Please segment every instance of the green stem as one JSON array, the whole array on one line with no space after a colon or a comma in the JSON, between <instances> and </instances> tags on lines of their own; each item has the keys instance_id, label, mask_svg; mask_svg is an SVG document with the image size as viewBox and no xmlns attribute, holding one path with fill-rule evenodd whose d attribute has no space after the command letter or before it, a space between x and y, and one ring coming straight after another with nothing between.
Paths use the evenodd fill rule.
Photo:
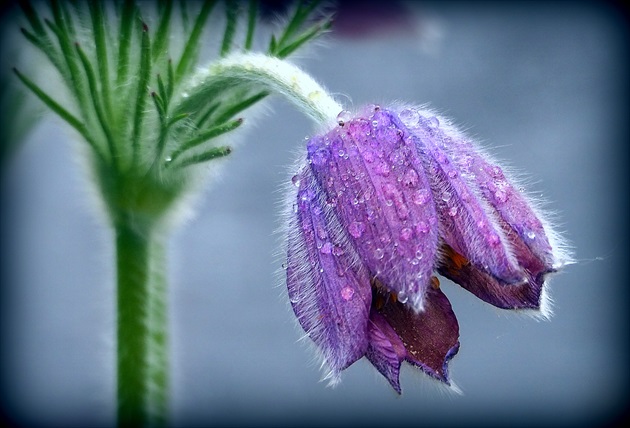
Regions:
<instances>
[{"instance_id":1,"label":"green stem","mask_svg":"<svg viewBox=\"0 0 630 428\"><path fill-rule=\"evenodd\" d=\"M168 381L166 295L167 289L163 274L157 273L163 264L163 247L153 225L139 225L133 222L133 215L120 216L115 226L116 238L117 276L117 380L118 426L136 426L164 424L166 416L166 401Z\"/></svg>"}]
</instances>

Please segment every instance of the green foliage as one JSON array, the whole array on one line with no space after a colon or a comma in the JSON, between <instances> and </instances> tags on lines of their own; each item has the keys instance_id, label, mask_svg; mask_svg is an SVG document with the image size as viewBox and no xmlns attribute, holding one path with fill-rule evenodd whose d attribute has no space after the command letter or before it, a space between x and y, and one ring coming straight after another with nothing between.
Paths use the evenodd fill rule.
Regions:
<instances>
[{"instance_id":1,"label":"green foliage","mask_svg":"<svg viewBox=\"0 0 630 428\"><path fill-rule=\"evenodd\" d=\"M49 4L20 2L28 27L21 29L25 39L41 53L62 82L38 82L30 73L13 69L17 77L45 106L78 132L89 146L94 177L116 235L118 348L117 359L118 421L122 425L166 424L168 375L167 358L166 281L163 272L162 220L186 191L191 167L227 156L233 150L221 141L244 122L237 116L267 96L269 92L254 84L227 76L193 94L186 93L185 88L193 87L202 43L210 41L219 46L216 60L235 52L247 52L254 47L259 3L226 0L222 8L214 1L192 2L167 0L154 4L122 0L113 2L98 1L80 2L53 1ZM298 2L284 28L266 44L269 55L284 58L329 28L330 18L318 17L317 2ZM208 22L215 9L224 14L223 28L209 28ZM58 86L65 88L65 97L59 96Z\"/></svg>"},{"instance_id":2,"label":"green foliage","mask_svg":"<svg viewBox=\"0 0 630 428\"><path fill-rule=\"evenodd\" d=\"M268 92L242 82L226 81L199 94L187 94L182 91L193 75L199 59L200 45L214 37L220 42L217 57L223 57L234 51L251 51L256 31L258 4L255 0L245 2L226 0L222 8L215 1L207 0L202 3L164 1L154 10L144 10L146 6L128 0L118 2L53 2L46 8L41 4L20 3L29 28L21 29L25 37L34 47L42 52L59 75L70 96L70 100L56 100L53 89L37 83L25 73L15 70L18 77L44 104L77 131L91 147L98 170L109 175L107 182L113 177L144 176L155 183L148 187L171 194L175 184L178 189L188 176L183 170L189 166L221 157L230 152L215 141L237 128L235 116L267 96ZM297 2L287 22L277 35L270 36L268 54L284 58L329 28L330 17L323 17L317 11L318 2ZM209 29L207 22L215 9L225 16L223 29ZM196 96L197 103L186 103L188 111L175 111L172 100ZM237 31L238 27L245 30L242 38Z\"/></svg>"}]
</instances>

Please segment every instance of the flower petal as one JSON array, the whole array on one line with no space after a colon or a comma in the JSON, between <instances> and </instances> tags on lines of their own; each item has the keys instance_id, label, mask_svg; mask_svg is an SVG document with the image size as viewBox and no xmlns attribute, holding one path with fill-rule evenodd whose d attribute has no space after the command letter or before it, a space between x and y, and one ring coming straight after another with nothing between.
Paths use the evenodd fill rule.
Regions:
<instances>
[{"instance_id":1,"label":"flower petal","mask_svg":"<svg viewBox=\"0 0 630 428\"><path fill-rule=\"evenodd\" d=\"M400 368L402 361L404 361L407 353L403 343L396 333L382 316L373 309L370 314L370 321L368 327L369 346L366 355L368 359L381 374L386 378L397 393L401 394L401 389L399 379Z\"/></svg>"},{"instance_id":2,"label":"flower petal","mask_svg":"<svg viewBox=\"0 0 630 428\"><path fill-rule=\"evenodd\" d=\"M419 115L417 124L409 127L415 138L419 152L424 156L426 170L430 180L440 222L440 237L457 252L495 276L508 283L516 283L524 281L524 274L518 265L509 243L502 230L497 224L492 210L484 200L477 195L476 189L472 188L462 175L458 165L453 162L449 153L444 150L443 135L439 130L439 119L434 117L428 118ZM405 110L400 114L405 118Z\"/></svg>"},{"instance_id":3,"label":"flower petal","mask_svg":"<svg viewBox=\"0 0 630 428\"><path fill-rule=\"evenodd\" d=\"M448 146L455 162L467 177L471 178L471 184L477 187L485 199L498 215L504 221L515 231L523 242L531 249L532 253L542 261L550 268L557 269L568 261L568 257L562 253L556 238L547 225L547 232L539 213L535 212L533 205L522 192L517 189L506 176L502 168L492 163L474 147L473 143L461 137Z\"/></svg>"},{"instance_id":4,"label":"flower petal","mask_svg":"<svg viewBox=\"0 0 630 428\"><path fill-rule=\"evenodd\" d=\"M321 199L322 193L309 170L305 168L296 177L295 182L299 184L295 209L291 219L288 239L287 284L290 301L299 322L307 334L319 348L331 370L331 382L336 382L341 371L363 356L367 350L368 340L367 328L371 298L371 289L368 271L361 264L353 263L353 251L341 234L343 229L336 223L334 215Z\"/></svg>"},{"instance_id":5,"label":"flower petal","mask_svg":"<svg viewBox=\"0 0 630 428\"><path fill-rule=\"evenodd\" d=\"M370 271L386 288L397 293L401 300L408 301L417 310L422 310L424 293L429 284L437 250L438 236L436 211L422 163L413 143L406 138L406 129L392 112L375 108L370 111L362 113L323 136L313 138L307 143L308 159L317 181L326 193L329 204L334 205L340 221L347 230L358 253Z\"/></svg>"},{"instance_id":6,"label":"flower petal","mask_svg":"<svg viewBox=\"0 0 630 428\"><path fill-rule=\"evenodd\" d=\"M497 307L505 309L529 309L540 310L543 316L547 317L550 315L545 292L545 278L547 274L553 271L540 260L510 226L503 223L506 234L511 242L519 264L523 267L527 280L518 284L508 284L489 274L446 245L441 250L442 256L438 266L439 273L457 283L481 299Z\"/></svg>"},{"instance_id":7,"label":"flower petal","mask_svg":"<svg viewBox=\"0 0 630 428\"><path fill-rule=\"evenodd\" d=\"M377 311L391 327L403 343L406 350L405 360L412 364L421 368L425 373L450 385L448 373L448 361L457 354L459 347L459 325L448 299L437 286L427 288L424 312L416 313L410 310L398 301L390 301ZM376 318L371 314L371 320Z\"/></svg>"}]
</instances>

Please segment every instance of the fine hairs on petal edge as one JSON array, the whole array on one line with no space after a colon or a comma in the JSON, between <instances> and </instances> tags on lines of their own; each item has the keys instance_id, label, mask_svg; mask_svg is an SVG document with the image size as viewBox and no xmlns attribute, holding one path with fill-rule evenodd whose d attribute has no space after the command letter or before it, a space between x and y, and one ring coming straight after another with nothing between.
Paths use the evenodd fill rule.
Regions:
<instances>
[{"instance_id":1,"label":"fine hairs on petal edge","mask_svg":"<svg viewBox=\"0 0 630 428\"><path fill-rule=\"evenodd\" d=\"M390 109L399 113L405 109L414 109L422 116L429 117L434 116L439 118L441 128L449 135L469 141L480 154L491 164L500 165L507 180L519 191L543 226L546 235L552 248L552 252L554 259L553 267L555 271L546 275L541 292L539 309L523 309L506 311L502 309L502 313L516 313L530 316L539 320L549 320L553 314L553 302L549 294L549 285L551 277L555 276L562 267L574 264L572 245L564 237L558 226L558 212L547 209L548 202L539 192L534 197L534 192L528 188L528 175L518 172L506 161L498 161L494 155L490 153L488 148L478 142L478 140L469 136L454 124L452 120L425 104L419 105L398 101L390 104Z\"/></svg>"},{"instance_id":2,"label":"fine hairs on petal edge","mask_svg":"<svg viewBox=\"0 0 630 428\"><path fill-rule=\"evenodd\" d=\"M278 244L274 253L274 258L278 267L275 271L276 285L280 289L279 296L282 300L295 328L299 335L298 341L307 348L311 357L308 365L317 367L322 374L319 382L327 382L327 386L335 388L341 381L341 373L336 373L329 367L324 353L303 329L294 313L289 297L286 282L287 243L289 239L289 234L296 232L289 226L295 222L293 208L296 203L298 189L292 182L292 178L301 170L305 154L305 147L299 147L294 150L295 162L283 172L283 180L278 190L283 196L277 200L279 216L279 224L274 232L278 240Z\"/></svg>"},{"instance_id":3,"label":"fine hairs on petal edge","mask_svg":"<svg viewBox=\"0 0 630 428\"><path fill-rule=\"evenodd\" d=\"M427 117L436 116L440 119L440 127L445 130L449 135L460 136L473 144L476 150L486 158L488 162L501 166L504 170L506 178L524 197L537 217L541 220L544 230L551 245L554 262L553 268L557 270L567 265L574 263L570 246L562 236L552 225L558 215L543 208L544 202L539 196L533 197L531 193L527 191L523 185L524 180L510 168L505 168L506 162L497 162L494 156L489 154L488 150L454 126L450 120L424 105L419 106L400 102L387 104L390 110L398 113L407 107L418 111L422 115ZM278 227L275 232L280 238L281 245L276 249L275 256L279 258L278 266L286 261L286 247L289 219L293 217L292 208L295 203L297 189L291 182L291 178L302 168L305 157L305 147L300 146L297 150L297 162L288 169L281 187L284 198L278 201L283 205L279 211L283 213ZM525 315L538 320L548 320L552 315L552 301L549 295L549 278L557 272L553 272L546 277L541 290L539 309L496 310L502 314L513 313ZM296 318L292 316L296 327L301 334L300 341L307 343L310 348L314 350L312 363L317 363L324 373L321 380L328 382L328 386L334 387L341 381L340 373L333 373L327 366L325 356L314 342L310 340L301 340L308 338ZM281 287L281 295L289 311L293 315L291 306L287 297L286 285L286 271L280 267L276 272L278 280L277 284ZM439 388L452 393L463 394L462 390L450 379L450 385L444 384L446 388ZM316 131L322 131L320 126Z\"/></svg>"}]
</instances>

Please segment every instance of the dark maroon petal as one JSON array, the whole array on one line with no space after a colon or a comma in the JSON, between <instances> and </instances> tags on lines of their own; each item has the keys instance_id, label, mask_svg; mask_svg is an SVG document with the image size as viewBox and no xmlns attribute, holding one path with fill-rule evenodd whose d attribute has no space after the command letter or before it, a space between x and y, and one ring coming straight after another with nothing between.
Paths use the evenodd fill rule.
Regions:
<instances>
[{"instance_id":1,"label":"dark maroon petal","mask_svg":"<svg viewBox=\"0 0 630 428\"><path fill-rule=\"evenodd\" d=\"M364 355L368 345L368 334L367 329L371 296L370 280L367 270L359 263L354 262L357 257L341 233L342 229L336 222L334 215L321 198L322 194L309 169L303 169L293 180L299 186L297 200L291 221L288 239L287 284L290 301L299 322L309 337L317 344L332 372L333 382L340 372Z\"/></svg>"},{"instance_id":2,"label":"dark maroon petal","mask_svg":"<svg viewBox=\"0 0 630 428\"><path fill-rule=\"evenodd\" d=\"M399 376L401 363L405 360L407 353L403 343L387 321L376 310L372 310L370 314L370 321L368 325L368 335L369 343L366 355L368 359L374 366L390 383L393 388L400 394L401 390Z\"/></svg>"},{"instance_id":3,"label":"dark maroon petal","mask_svg":"<svg viewBox=\"0 0 630 428\"><path fill-rule=\"evenodd\" d=\"M386 288L397 293L401 301L408 301L417 310L421 309L425 290L428 286L434 266L438 239L437 218L426 175L414 143L410 141L404 127L394 114L377 108L362 113L323 136L313 138L307 144L309 163L319 184L326 194L328 202L334 209L362 260L371 272Z\"/></svg>"},{"instance_id":4,"label":"dark maroon petal","mask_svg":"<svg viewBox=\"0 0 630 428\"><path fill-rule=\"evenodd\" d=\"M408 362L421 368L426 373L450 385L448 373L448 362L457 352L459 348L459 326L449 301L438 287L429 287L426 292L424 312L417 313L399 302L390 301L378 311L393 329L403 343L407 352L405 358Z\"/></svg>"},{"instance_id":5,"label":"dark maroon petal","mask_svg":"<svg viewBox=\"0 0 630 428\"><path fill-rule=\"evenodd\" d=\"M545 304L545 276L554 271L543 263L508 225L504 224L518 261L525 271L527 279L524 283L516 284L508 284L494 277L473 264L446 245L442 250L443 256L440 261L438 269L439 273L457 283L481 299L497 307L505 309L526 309L543 310L542 315L547 316Z\"/></svg>"}]
</instances>

